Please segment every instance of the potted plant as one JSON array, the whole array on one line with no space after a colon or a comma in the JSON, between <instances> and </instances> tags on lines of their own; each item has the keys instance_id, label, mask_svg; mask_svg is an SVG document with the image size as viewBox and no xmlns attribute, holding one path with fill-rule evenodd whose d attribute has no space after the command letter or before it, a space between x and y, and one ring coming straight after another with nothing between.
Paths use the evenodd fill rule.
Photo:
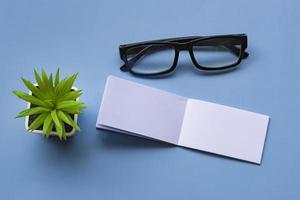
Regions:
<instances>
[{"instance_id":1,"label":"potted plant","mask_svg":"<svg viewBox=\"0 0 300 200\"><path fill-rule=\"evenodd\" d=\"M51 73L49 77L43 69L40 76L36 70L34 70L36 85L23 78L22 81L29 90L29 93L26 93L18 91L13 91L14 94L21 99L27 101L27 108L19 113L15 118L25 117L25 127L28 131L42 134L45 136L54 135L58 136L60 140L66 140L68 135L69 136L74 134L76 130L79 131L80 129L77 123L78 115L84 107L85 109L84 103L79 101L79 97L82 93L82 91L73 86L74 83L78 75L78 73L72 75L61 80L60 81L59 68L57 71L54 78Z\"/></svg>"}]
</instances>

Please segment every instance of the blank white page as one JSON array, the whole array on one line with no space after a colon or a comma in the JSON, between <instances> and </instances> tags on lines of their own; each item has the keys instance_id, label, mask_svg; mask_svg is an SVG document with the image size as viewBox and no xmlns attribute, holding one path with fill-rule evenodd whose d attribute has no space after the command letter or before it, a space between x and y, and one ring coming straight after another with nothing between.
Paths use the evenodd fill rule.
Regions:
<instances>
[{"instance_id":1,"label":"blank white page","mask_svg":"<svg viewBox=\"0 0 300 200\"><path fill-rule=\"evenodd\" d=\"M221 105L193 99L187 101L184 119L179 140L179 145L195 149L223 155L260 164L267 130L269 120L268 116Z\"/></svg>"},{"instance_id":2,"label":"blank white page","mask_svg":"<svg viewBox=\"0 0 300 200\"><path fill-rule=\"evenodd\" d=\"M114 130L128 134L159 140L174 144L178 144L178 139L180 135L181 127L184 115L187 98L182 97L171 93L160 90L136 83L112 76L109 75L105 88L96 126L99 128Z\"/></svg>"}]
</instances>

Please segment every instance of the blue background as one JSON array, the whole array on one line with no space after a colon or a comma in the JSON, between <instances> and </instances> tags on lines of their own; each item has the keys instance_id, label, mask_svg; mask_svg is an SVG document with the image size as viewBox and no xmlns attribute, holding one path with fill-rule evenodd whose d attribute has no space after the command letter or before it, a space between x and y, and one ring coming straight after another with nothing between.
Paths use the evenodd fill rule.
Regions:
<instances>
[{"instance_id":1,"label":"blue background","mask_svg":"<svg viewBox=\"0 0 300 200\"><path fill-rule=\"evenodd\" d=\"M300 22L299 1L295 0L251 1L192 0L186 1L162 0L141 1L51 0L0 0L0 100L1 110L0 121L1 125L0 144L0 199L143 199L300 199L300 130L299 126L300 96L300 71L299 54L300 50L299 29ZM205 153L172 146L162 143L94 129L106 77L111 74L185 96L223 104L269 115L271 119L261 166ZM242 63L238 69L229 73L210 75L197 72L194 68L187 53L181 52L177 73L162 79L145 79L131 76L118 70L121 63L118 53L118 44L154 39L180 36L243 33L248 33L250 57ZM23 76L33 81L33 69L42 67L48 72L54 72L58 66L64 75L81 72L75 85L85 91L81 99L88 107L78 120L82 130L64 144L56 139L48 139L28 133L24 130L24 119L14 119L15 115L25 107L25 103L14 97L10 91L16 89L26 91L19 77Z\"/></svg>"}]
</instances>

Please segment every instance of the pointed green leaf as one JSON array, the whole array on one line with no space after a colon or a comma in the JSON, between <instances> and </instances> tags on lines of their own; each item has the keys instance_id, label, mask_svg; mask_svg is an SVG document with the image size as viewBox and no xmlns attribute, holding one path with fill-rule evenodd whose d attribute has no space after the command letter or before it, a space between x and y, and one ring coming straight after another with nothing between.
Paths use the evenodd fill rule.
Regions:
<instances>
[{"instance_id":1,"label":"pointed green leaf","mask_svg":"<svg viewBox=\"0 0 300 200\"><path fill-rule=\"evenodd\" d=\"M65 100L67 101L62 101L56 104L56 108L58 109L67 108L84 108L84 104L82 102L78 102L73 100L74 101L70 100Z\"/></svg>"},{"instance_id":2,"label":"pointed green leaf","mask_svg":"<svg viewBox=\"0 0 300 200\"><path fill-rule=\"evenodd\" d=\"M76 109L72 109L64 108L60 110L64 111L65 113L72 114L80 114L80 108Z\"/></svg>"},{"instance_id":3,"label":"pointed green leaf","mask_svg":"<svg viewBox=\"0 0 300 200\"><path fill-rule=\"evenodd\" d=\"M49 137L51 132L52 132L54 126L54 122L52 121L50 124L46 134L47 137Z\"/></svg>"},{"instance_id":4,"label":"pointed green leaf","mask_svg":"<svg viewBox=\"0 0 300 200\"><path fill-rule=\"evenodd\" d=\"M29 115L38 114L46 112L50 112L50 109L43 107L33 107L35 108L30 108L22 111L15 117L18 118L23 117Z\"/></svg>"},{"instance_id":5,"label":"pointed green leaf","mask_svg":"<svg viewBox=\"0 0 300 200\"><path fill-rule=\"evenodd\" d=\"M13 91L14 94L18 97L22 99L35 105L41 106L43 107L50 108L51 106L52 105L47 102L41 100L31 95L18 91Z\"/></svg>"},{"instance_id":6,"label":"pointed green leaf","mask_svg":"<svg viewBox=\"0 0 300 200\"><path fill-rule=\"evenodd\" d=\"M35 130L41 126L48 115L47 113L43 113L41 114L32 122L28 128L29 131Z\"/></svg>"},{"instance_id":7,"label":"pointed green leaf","mask_svg":"<svg viewBox=\"0 0 300 200\"><path fill-rule=\"evenodd\" d=\"M45 86L45 88L46 90L50 90L52 88L50 82L46 73L43 68L41 69L42 73L42 79Z\"/></svg>"},{"instance_id":8,"label":"pointed green leaf","mask_svg":"<svg viewBox=\"0 0 300 200\"><path fill-rule=\"evenodd\" d=\"M59 89L58 87L58 95L59 97L71 91L71 89L78 75L78 73L74 74L72 76L68 77L63 81L61 86L60 87Z\"/></svg>"},{"instance_id":9,"label":"pointed green leaf","mask_svg":"<svg viewBox=\"0 0 300 200\"><path fill-rule=\"evenodd\" d=\"M71 100L75 100L80 96L82 95L82 91L80 90L75 90L77 91L72 91L64 95L60 98L57 100L60 101Z\"/></svg>"},{"instance_id":10,"label":"pointed green leaf","mask_svg":"<svg viewBox=\"0 0 300 200\"><path fill-rule=\"evenodd\" d=\"M63 121L71 126L73 126L73 120L72 119L70 120L63 112L58 110L57 113L58 117Z\"/></svg>"},{"instance_id":11,"label":"pointed green leaf","mask_svg":"<svg viewBox=\"0 0 300 200\"><path fill-rule=\"evenodd\" d=\"M59 121L59 125L54 123L56 130L58 136L61 141L62 139L66 140L65 126L63 122L60 120Z\"/></svg>"},{"instance_id":12,"label":"pointed green leaf","mask_svg":"<svg viewBox=\"0 0 300 200\"><path fill-rule=\"evenodd\" d=\"M60 92L64 86L64 85L66 81L66 79L62 79L64 80L59 81L57 85L55 87L55 92L57 95L58 97L60 94Z\"/></svg>"},{"instance_id":13,"label":"pointed green leaf","mask_svg":"<svg viewBox=\"0 0 300 200\"><path fill-rule=\"evenodd\" d=\"M36 96L41 99L44 99L44 96L40 90L41 89L39 89L33 84L29 81L23 78L22 79L22 80L26 87Z\"/></svg>"},{"instance_id":14,"label":"pointed green leaf","mask_svg":"<svg viewBox=\"0 0 300 200\"><path fill-rule=\"evenodd\" d=\"M50 126L52 122L52 117L51 113L49 113L44 122L43 127L43 134L48 135L50 133L52 129L50 129Z\"/></svg>"},{"instance_id":15,"label":"pointed green leaf","mask_svg":"<svg viewBox=\"0 0 300 200\"><path fill-rule=\"evenodd\" d=\"M53 89L53 77L52 72L49 77L49 80L51 88Z\"/></svg>"},{"instance_id":16,"label":"pointed green leaf","mask_svg":"<svg viewBox=\"0 0 300 200\"><path fill-rule=\"evenodd\" d=\"M51 113L52 118L55 124L55 127L59 127L57 128L61 129L61 125L60 124L59 118L58 118L56 110L53 110Z\"/></svg>"},{"instance_id":17,"label":"pointed green leaf","mask_svg":"<svg viewBox=\"0 0 300 200\"><path fill-rule=\"evenodd\" d=\"M44 89L45 87L45 86L41 78L36 70L34 69L35 78L37 82L39 87L41 88L39 89Z\"/></svg>"},{"instance_id":18,"label":"pointed green leaf","mask_svg":"<svg viewBox=\"0 0 300 200\"><path fill-rule=\"evenodd\" d=\"M57 86L60 80L59 79L59 69L58 67L55 77L55 88Z\"/></svg>"},{"instance_id":19,"label":"pointed green leaf","mask_svg":"<svg viewBox=\"0 0 300 200\"><path fill-rule=\"evenodd\" d=\"M79 126L75 123L69 115L64 113L65 112L59 111L57 111L57 114L62 121L68 124L74 128L78 131L80 131L80 130Z\"/></svg>"},{"instance_id":20,"label":"pointed green leaf","mask_svg":"<svg viewBox=\"0 0 300 200\"><path fill-rule=\"evenodd\" d=\"M63 134L63 130L60 123L58 126L56 123L54 123L56 130L58 136L60 140L62 140Z\"/></svg>"}]
</instances>

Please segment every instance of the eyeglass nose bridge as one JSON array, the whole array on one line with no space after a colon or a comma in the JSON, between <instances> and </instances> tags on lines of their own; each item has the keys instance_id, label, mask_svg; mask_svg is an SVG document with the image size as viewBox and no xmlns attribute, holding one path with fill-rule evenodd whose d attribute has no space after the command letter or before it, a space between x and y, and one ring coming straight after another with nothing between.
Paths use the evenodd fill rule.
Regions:
<instances>
[{"instance_id":1,"label":"eyeglass nose bridge","mask_svg":"<svg viewBox=\"0 0 300 200\"><path fill-rule=\"evenodd\" d=\"M188 45L184 44L178 44L176 45L176 49L179 53L179 51L190 51L191 49L192 48Z\"/></svg>"}]
</instances>

